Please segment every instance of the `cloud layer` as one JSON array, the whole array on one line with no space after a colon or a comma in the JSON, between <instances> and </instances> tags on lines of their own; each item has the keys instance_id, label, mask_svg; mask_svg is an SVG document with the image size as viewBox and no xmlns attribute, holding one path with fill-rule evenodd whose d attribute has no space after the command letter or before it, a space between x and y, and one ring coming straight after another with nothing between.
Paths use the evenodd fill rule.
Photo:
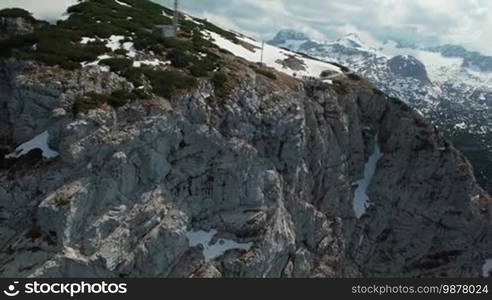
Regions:
<instances>
[{"instance_id":1,"label":"cloud layer","mask_svg":"<svg viewBox=\"0 0 492 300\"><path fill-rule=\"evenodd\" d=\"M332 0L194 0L180 0L184 10L199 16L207 18L224 26L244 32L258 38L269 39L280 29L291 28L300 30L317 39L332 39L351 32L358 33L366 38L404 40L431 45L450 43L460 45L492 55L492 41L487 35L492 27L492 1L488 0ZM33 12L36 18L52 20L59 18L69 5L73 5L78 0L0 0L0 8L11 7L22 7ZM174 0L153 0L171 7Z\"/></svg>"},{"instance_id":2,"label":"cloud layer","mask_svg":"<svg viewBox=\"0 0 492 300\"><path fill-rule=\"evenodd\" d=\"M479 50L492 55L492 40L486 37L492 27L492 1L487 0L329 0L216 0L180 0L185 11L213 20L231 28L240 30L265 39L271 38L278 30L288 28L300 29L315 38L335 38L345 33L354 32L381 40L392 39L413 41L431 45L448 43L462 45L470 49ZM171 4L172 0L156 0L166 6Z\"/></svg>"}]
</instances>

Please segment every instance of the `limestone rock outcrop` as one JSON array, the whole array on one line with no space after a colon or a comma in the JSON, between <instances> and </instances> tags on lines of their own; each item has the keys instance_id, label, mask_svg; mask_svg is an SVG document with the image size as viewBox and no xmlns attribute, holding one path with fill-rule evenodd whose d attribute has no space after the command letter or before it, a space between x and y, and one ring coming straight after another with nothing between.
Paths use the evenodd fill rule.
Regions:
<instances>
[{"instance_id":1,"label":"limestone rock outcrop","mask_svg":"<svg viewBox=\"0 0 492 300\"><path fill-rule=\"evenodd\" d=\"M109 91L123 87L129 82L115 74L92 68L70 71L6 58L0 65L0 105L2 112L0 135L3 150L0 180L0 275L7 277L287 277L455 276L478 277L485 259L492 256L491 199L476 183L467 160L417 113L380 93L364 81L346 79L344 93L328 84L294 81L276 83L253 72L246 73L239 85L227 96L218 96L212 85L207 83L172 100L159 99L133 102L118 109L102 107L74 116L70 110L74 99L88 90ZM358 219L353 210L355 183L363 177L365 163L372 154L376 142L383 153L367 191L370 205ZM17 146L44 131L49 131L49 146L60 154L51 160L34 155L30 160L25 156L6 162L5 156ZM208 241L194 245L193 239Z\"/></svg>"}]
</instances>

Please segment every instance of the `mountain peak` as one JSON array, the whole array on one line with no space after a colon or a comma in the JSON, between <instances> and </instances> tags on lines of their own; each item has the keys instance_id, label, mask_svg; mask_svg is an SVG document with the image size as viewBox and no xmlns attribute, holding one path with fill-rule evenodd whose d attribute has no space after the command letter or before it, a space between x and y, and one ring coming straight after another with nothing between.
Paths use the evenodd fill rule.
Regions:
<instances>
[{"instance_id":1,"label":"mountain peak","mask_svg":"<svg viewBox=\"0 0 492 300\"><path fill-rule=\"evenodd\" d=\"M461 58L463 59L463 67L474 68L484 72L492 72L492 56L488 56L478 52L468 50L462 46L458 45L445 44L441 46L427 48L427 50L439 53L443 55L444 57Z\"/></svg>"},{"instance_id":2,"label":"mountain peak","mask_svg":"<svg viewBox=\"0 0 492 300\"><path fill-rule=\"evenodd\" d=\"M336 41L337 43L349 48L360 48L364 46L365 44L359 36L355 33L349 33L340 38Z\"/></svg>"},{"instance_id":3,"label":"mountain peak","mask_svg":"<svg viewBox=\"0 0 492 300\"><path fill-rule=\"evenodd\" d=\"M410 77L419 80L424 83L431 83L427 73L426 68L424 64L414 57L409 55L398 55L388 60L388 65L391 71L395 74L404 77Z\"/></svg>"},{"instance_id":4,"label":"mountain peak","mask_svg":"<svg viewBox=\"0 0 492 300\"><path fill-rule=\"evenodd\" d=\"M310 40L309 38L305 33L290 29L284 29L280 31L275 35L275 37L269 42L272 44L281 44L286 42L287 41L291 40L302 41L306 41Z\"/></svg>"}]
</instances>

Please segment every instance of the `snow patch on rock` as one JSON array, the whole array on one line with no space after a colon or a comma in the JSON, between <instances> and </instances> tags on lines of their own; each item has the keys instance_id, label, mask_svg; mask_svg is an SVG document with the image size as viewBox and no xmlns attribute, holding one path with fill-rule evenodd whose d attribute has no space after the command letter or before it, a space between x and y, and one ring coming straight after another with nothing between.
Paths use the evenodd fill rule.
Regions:
<instances>
[{"instance_id":1,"label":"snow patch on rock","mask_svg":"<svg viewBox=\"0 0 492 300\"><path fill-rule=\"evenodd\" d=\"M82 62L81 65L83 68L88 67L99 67L101 71L105 72L109 72L110 70L111 69L107 66L100 66L99 63L100 61L111 58L111 56L110 56L106 54L98 56L96 60L91 62Z\"/></svg>"},{"instance_id":2,"label":"snow patch on rock","mask_svg":"<svg viewBox=\"0 0 492 300\"><path fill-rule=\"evenodd\" d=\"M40 134L28 141L22 144L16 148L15 152L7 155L6 158L18 158L29 153L32 150L36 149L40 149L44 158L49 159L55 158L55 157L59 156L59 153L51 149L48 144L49 139L49 135L48 131L44 131L44 132Z\"/></svg>"},{"instance_id":3,"label":"snow patch on rock","mask_svg":"<svg viewBox=\"0 0 492 300\"><path fill-rule=\"evenodd\" d=\"M373 154L369 158L365 165L364 172L364 178L356 182L357 188L354 194L354 199L353 204L354 212L357 218L359 218L366 213L367 208L371 205L370 200L367 194L367 190L370 185L373 178L376 172L377 164L383 155L380 148L377 135L376 135L374 143L374 147Z\"/></svg>"},{"instance_id":4,"label":"snow patch on rock","mask_svg":"<svg viewBox=\"0 0 492 300\"><path fill-rule=\"evenodd\" d=\"M243 249L249 251L252 246L252 242L244 243L238 243L232 240L220 238L213 241L218 232L217 230L206 231L202 230L196 231L190 231L186 233L187 239L188 237L190 247L194 247L201 244L203 247L203 254L206 261L210 261L224 254L226 251L234 249Z\"/></svg>"},{"instance_id":5,"label":"snow patch on rock","mask_svg":"<svg viewBox=\"0 0 492 300\"><path fill-rule=\"evenodd\" d=\"M133 67L138 68L142 66L142 65L151 66L164 66L169 65L172 63L169 61L163 61L156 58L155 58L151 60L137 60L133 62Z\"/></svg>"},{"instance_id":6,"label":"snow patch on rock","mask_svg":"<svg viewBox=\"0 0 492 300\"><path fill-rule=\"evenodd\" d=\"M115 0L116 3L120 5L128 7L132 7L132 6L126 3L121 1Z\"/></svg>"},{"instance_id":7,"label":"snow patch on rock","mask_svg":"<svg viewBox=\"0 0 492 300\"><path fill-rule=\"evenodd\" d=\"M82 37L81 41L79 42L82 44L88 44L90 42L94 42L98 40L96 38L86 37Z\"/></svg>"},{"instance_id":8,"label":"snow patch on rock","mask_svg":"<svg viewBox=\"0 0 492 300\"><path fill-rule=\"evenodd\" d=\"M109 48L113 51L120 49L121 49L121 41L125 39L125 37L120 35L112 35L106 41L106 47Z\"/></svg>"},{"instance_id":9,"label":"snow patch on rock","mask_svg":"<svg viewBox=\"0 0 492 300\"><path fill-rule=\"evenodd\" d=\"M132 42L126 42L122 44L122 48L127 51L127 56L131 58L135 58L137 54L136 49L134 47L134 43Z\"/></svg>"},{"instance_id":10,"label":"snow patch on rock","mask_svg":"<svg viewBox=\"0 0 492 300\"><path fill-rule=\"evenodd\" d=\"M456 130L457 129L461 129L463 130L467 129L467 126L465 122L462 122L455 125Z\"/></svg>"}]
</instances>

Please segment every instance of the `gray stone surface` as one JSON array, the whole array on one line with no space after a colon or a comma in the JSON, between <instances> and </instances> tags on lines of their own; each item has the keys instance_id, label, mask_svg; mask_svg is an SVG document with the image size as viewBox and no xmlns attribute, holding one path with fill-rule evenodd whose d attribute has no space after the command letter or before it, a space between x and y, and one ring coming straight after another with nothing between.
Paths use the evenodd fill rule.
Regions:
<instances>
[{"instance_id":1,"label":"gray stone surface","mask_svg":"<svg viewBox=\"0 0 492 300\"><path fill-rule=\"evenodd\" d=\"M245 77L237 88L219 104L203 96L216 94L208 83L173 100L138 101L116 110L106 106L75 117L69 112L74 99L87 91L109 92L129 85L122 77L89 68L72 72L5 59L0 66L0 104L5 115L1 120L1 138L10 149L45 130L50 132L50 146L61 154L52 161L17 160L10 168L0 170L0 275L24 277L266 277L479 276L484 259L492 256L490 198L477 185L468 162L416 113L372 90L364 81L348 81L349 93L341 95L331 85L297 84L296 88L279 90L269 88L271 83L252 74ZM186 235L189 230L217 230L220 235L240 243L253 242L250 251L233 249L210 261L205 261L200 248L190 247ZM353 209L354 183L362 177L364 165L371 153L376 133L383 153L368 191L372 204L362 218L356 219Z\"/></svg>"},{"instance_id":2,"label":"gray stone surface","mask_svg":"<svg viewBox=\"0 0 492 300\"><path fill-rule=\"evenodd\" d=\"M431 84L425 65L413 56L403 55L399 55L390 59L387 63L389 68L392 72L398 76L415 78L423 83Z\"/></svg>"}]
</instances>

